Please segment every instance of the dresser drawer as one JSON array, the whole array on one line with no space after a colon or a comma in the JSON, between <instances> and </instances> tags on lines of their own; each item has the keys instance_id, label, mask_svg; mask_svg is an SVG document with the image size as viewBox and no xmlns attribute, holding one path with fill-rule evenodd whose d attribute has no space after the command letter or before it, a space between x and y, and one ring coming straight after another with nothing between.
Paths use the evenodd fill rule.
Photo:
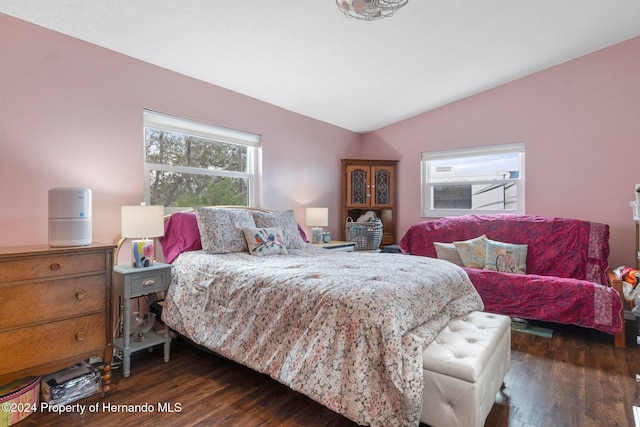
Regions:
<instances>
[{"instance_id":1,"label":"dresser drawer","mask_svg":"<svg viewBox=\"0 0 640 427\"><path fill-rule=\"evenodd\" d=\"M96 314L27 328L17 329L0 333L0 376L10 373L23 370L44 364L52 360L76 359L81 360L83 356L91 354L102 355L106 344L105 337L105 314Z\"/></svg>"},{"instance_id":2,"label":"dresser drawer","mask_svg":"<svg viewBox=\"0 0 640 427\"><path fill-rule=\"evenodd\" d=\"M0 277L3 282L9 282L61 276L77 274L82 274L100 272L104 272L106 268L106 257L104 252L98 252L37 256L26 258L21 258L0 262Z\"/></svg>"},{"instance_id":3,"label":"dresser drawer","mask_svg":"<svg viewBox=\"0 0 640 427\"><path fill-rule=\"evenodd\" d=\"M38 282L0 287L0 330L39 323L91 313L104 312L106 305L107 279L106 274Z\"/></svg>"}]
</instances>

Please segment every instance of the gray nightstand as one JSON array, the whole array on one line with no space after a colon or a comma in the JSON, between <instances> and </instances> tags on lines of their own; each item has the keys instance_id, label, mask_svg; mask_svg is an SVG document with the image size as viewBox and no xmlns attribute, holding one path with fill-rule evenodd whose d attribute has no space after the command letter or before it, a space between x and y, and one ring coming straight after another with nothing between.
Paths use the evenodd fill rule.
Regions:
<instances>
[{"instance_id":1,"label":"gray nightstand","mask_svg":"<svg viewBox=\"0 0 640 427\"><path fill-rule=\"evenodd\" d=\"M123 301L123 337L114 340L114 346L123 352L123 377L130 377L130 355L134 352L164 343L164 361L168 363L170 356L170 339L169 328L165 325L164 334L156 333L153 329L145 333L143 341L137 341L137 337L130 337L130 299L132 298L166 291L170 283L171 277L171 265L158 262L151 267L137 268L119 265L114 267L113 281L114 295L119 295Z\"/></svg>"}]
</instances>

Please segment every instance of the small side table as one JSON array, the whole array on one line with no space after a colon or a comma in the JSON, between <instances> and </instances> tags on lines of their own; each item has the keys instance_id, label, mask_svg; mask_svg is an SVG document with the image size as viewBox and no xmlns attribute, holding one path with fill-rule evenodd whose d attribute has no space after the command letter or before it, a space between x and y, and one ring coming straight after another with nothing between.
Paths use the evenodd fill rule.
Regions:
<instances>
[{"instance_id":1,"label":"small side table","mask_svg":"<svg viewBox=\"0 0 640 427\"><path fill-rule=\"evenodd\" d=\"M331 241L327 243L323 243L315 244L314 245L325 249L337 251L352 252L355 250L355 242L341 241Z\"/></svg>"},{"instance_id":2,"label":"small side table","mask_svg":"<svg viewBox=\"0 0 640 427\"><path fill-rule=\"evenodd\" d=\"M136 341L136 337L130 338L130 302L131 298L143 296L167 290L171 279L171 265L158 262L152 266L140 268L118 265L114 267L113 283L114 289L114 295L119 295L123 300L123 336L114 340L114 346L123 352L123 377L130 377L130 359L131 353L164 343L164 361L168 362L170 358L170 339L169 328L165 325L164 334L162 335L152 330L145 333L143 341Z\"/></svg>"}]
</instances>

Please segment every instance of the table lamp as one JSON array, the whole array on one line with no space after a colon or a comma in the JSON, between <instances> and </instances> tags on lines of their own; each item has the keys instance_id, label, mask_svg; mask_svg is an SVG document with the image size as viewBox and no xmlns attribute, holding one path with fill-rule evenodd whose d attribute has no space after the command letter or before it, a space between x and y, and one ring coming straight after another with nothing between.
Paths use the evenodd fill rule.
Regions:
<instances>
[{"instance_id":1,"label":"table lamp","mask_svg":"<svg viewBox=\"0 0 640 427\"><path fill-rule=\"evenodd\" d=\"M322 243L323 239L323 227L328 225L328 208L318 207L310 207L306 209L306 225L311 227L312 235L312 243L317 244Z\"/></svg>"},{"instance_id":2,"label":"table lamp","mask_svg":"<svg viewBox=\"0 0 640 427\"><path fill-rule=\"evenodd\" d=\"M148 267L153 265L155 261L154 239L164 235L164 206L156 205L148 205L143 204L132 206L121 206L121 238L118 242L117 246L118 250L126 238L134 239L132 242L132 263L133 267ZM117 251L115 258L117 262Z\"/></svg>"}]
</instances>

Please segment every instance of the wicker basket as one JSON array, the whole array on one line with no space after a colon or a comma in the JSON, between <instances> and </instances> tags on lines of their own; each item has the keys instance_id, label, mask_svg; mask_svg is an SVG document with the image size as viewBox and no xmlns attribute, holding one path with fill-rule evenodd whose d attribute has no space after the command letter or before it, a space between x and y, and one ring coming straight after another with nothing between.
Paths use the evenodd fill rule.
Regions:
<instances>
[{"instance_id":1,"label":"wicker basket","mask_svg":"<svg viewBox=\"0 0 640 427\"><path fill-rule=\"evenodd\" d=\"M346 240L350 242L355 242L355 250L374 250L379 248L382 240L382 222L377 217L367 222L355 222L349 217L346 222Z\"/></svg>"}]
</instances>

